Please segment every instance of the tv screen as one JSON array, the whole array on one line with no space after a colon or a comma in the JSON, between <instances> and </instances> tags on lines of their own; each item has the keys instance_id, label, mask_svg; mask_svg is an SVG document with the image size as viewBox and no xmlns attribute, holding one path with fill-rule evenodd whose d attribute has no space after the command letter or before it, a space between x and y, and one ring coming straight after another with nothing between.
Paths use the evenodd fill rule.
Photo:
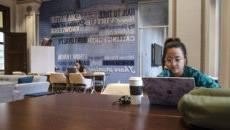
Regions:
<instances>
[{"instance_id":1,"label":"tv screen","mask_svg":"<svg viewBox=\"0 0 230 130\"><path fill-rule=\"evenodd\" d=\"M151 58L152 63L151 61L153 67L154 66L160 66L161 65L162 51L162 46L158 44L155 43L150 46L152 46L151 49L152 53L151 51L152 55L151 56L152 60Z\"/></svg>"}]
</instances>

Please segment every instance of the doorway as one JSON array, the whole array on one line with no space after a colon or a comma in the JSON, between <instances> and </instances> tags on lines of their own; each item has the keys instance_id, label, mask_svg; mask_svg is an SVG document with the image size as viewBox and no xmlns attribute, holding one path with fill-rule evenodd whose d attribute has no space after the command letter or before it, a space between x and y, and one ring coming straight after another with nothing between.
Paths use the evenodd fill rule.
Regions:
<instances>
[{"instance_id":1,"label":"doorway","mask_svg":"<svg viewBox=\"0 0 230 130\"><path fill-rule=\"evenodd\" d=\"M152 50L152 46L154 43L159 45L162 49L165 39L167 38L168 30L168 0L155 1L153 0L154 1L139 2L138 8L139 13L138 20L138 30L140 54L140 70L141 76L146 77L151 76L155 77L156 76L160 73L162 69L161 64L156 65L152 65L152 60L154 56Z\"/></svg>"}]
</instances>

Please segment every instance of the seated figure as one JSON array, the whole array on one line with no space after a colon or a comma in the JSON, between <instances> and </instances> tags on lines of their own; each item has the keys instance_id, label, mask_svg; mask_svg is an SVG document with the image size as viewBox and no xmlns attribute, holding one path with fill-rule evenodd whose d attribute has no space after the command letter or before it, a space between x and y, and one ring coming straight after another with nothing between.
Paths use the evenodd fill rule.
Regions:
<instances>
[{"instance_id":1,"label":"seated figure","mask_svg":"<svg viewBox=\"0 0 230 130\"><path fill-rule=\"evenodd\" d=\"M80 73L86 72L85 66L83 64L81 60L76 60L75 65L75 69L76 67L77 72L82 72Z\"/></svg>"}]
</instances>

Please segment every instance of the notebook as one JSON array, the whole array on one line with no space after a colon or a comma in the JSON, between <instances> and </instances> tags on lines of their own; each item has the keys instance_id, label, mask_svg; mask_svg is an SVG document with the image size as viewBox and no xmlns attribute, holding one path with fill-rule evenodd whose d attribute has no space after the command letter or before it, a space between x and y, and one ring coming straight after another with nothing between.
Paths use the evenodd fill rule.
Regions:
<instances>
[{"instance_id":1,"label":"notebook","mask_svg":"<svg viewBox=\"0 0 230 130\"><path fill-rule=\"evenodd\" d=\"M187 93L195 87L195 83L193 78L175 77L144 77L143 80L144 90L146 90L150 103L151 104L165 105L176 106L180 98L186 93Z\"/></svg>"}]
</instances>

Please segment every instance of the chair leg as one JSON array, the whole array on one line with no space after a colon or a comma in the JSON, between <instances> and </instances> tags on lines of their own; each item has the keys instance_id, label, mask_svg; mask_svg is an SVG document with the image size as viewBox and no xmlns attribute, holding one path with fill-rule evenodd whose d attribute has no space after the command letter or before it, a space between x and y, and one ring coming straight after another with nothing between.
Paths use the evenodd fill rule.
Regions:
<instances>
[{"instance_id":1,"label":"chair leg","mask_svg":"<svg viewBox=\"0 0 230 130\"><path fill-rule=\"evenodd\" d=\"M58 94L58 88L56 87L54 87L53 90L55 94Z\"/></svg>"},{"instance_id":2,"label":"chair leg","mask_svg":"<svg viewBox=\"0 0 230 130\"><path fill-rule=\"evenodd\" d=\"M52 92L54 92L54 84L51 85L52 89Z\"/></svg>"},{"instance_id":3,"label":"chair leg","mask_svg":"<svg viewBox=\"0 0 230 130\"><path fill-rule=\"evenodd\" d=\"M59 94L59 90L56 86L56 88L54 88L55 93Z\"/></svg>"},{"instance_id":4,"label":"chair leg","mask_svg":"<svg viewBox=\"0 0 230 130\"><path fill-rule=\"evenodd\" d=\"M73 86L72 88L72 92L80 92L80 88L77 86Z\"/></svg>"},{"instance_id":5,"label":"chair leg","mask_svg":"<svg viewBox=\"0 0 230 130\"><path fill-rule=\"evenodd\" d=\"M74 92L74 90L73 86L69 86L69 92Z\"/></svg>"},{"instance_id":6,"label":"chair leg","mask_svg":"<svg viewBox=\"0 0 230 130\"><path fill-rule=\"evenodd\" d=\"M53 91L56 95L57 94L59 90L57 86L55 87L53 83L52 86L52 93Z\"/></svg>"},{"instance_id":7,"label":"chair leg","mask_svg":"<svg viewBox=\"0 0 230 130\"><path fill-rule=\"evenodd\" d=\"M94 87L92 87L91 90L91 94L97 93L96 92L96 91Z\"/></svg>"},{"instance_id":8,"label":"chair leg","mask_svg":"<svg viewBox=\"0 0 230 130\"><path fill-rule=\"evenodd\" d=\"M104 84L101 89L101 92L103 92L105 88L104 89Z\"/></svg>"},{"instance_id":9,"label":"chair leg","mask_svg":"<svg viewBox=\"0 0 230 130\"><path fill-rule=\"evenodd\" d=\"M87 88L84 88L84 92L82 93L86 93L87 92Z\"/></svg>"},{"instance_id":10,"label":"chair leg","mask_svg":"<svg viewBox=\"0 0 230 130\"><path fill-rule=\"evenodd\" d=\"M72 86L72 92L76 92L76 87L74 86Z\"/></svg>"}]
</instances>

